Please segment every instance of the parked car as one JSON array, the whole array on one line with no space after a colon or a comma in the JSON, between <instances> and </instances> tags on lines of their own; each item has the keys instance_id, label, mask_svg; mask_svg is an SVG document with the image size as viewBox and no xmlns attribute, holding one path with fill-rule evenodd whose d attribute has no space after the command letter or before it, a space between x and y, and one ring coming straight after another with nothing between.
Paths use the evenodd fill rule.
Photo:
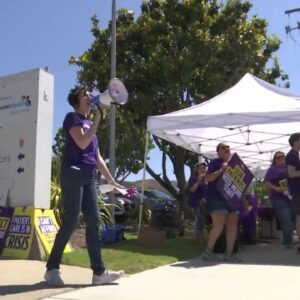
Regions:
<instances>
[{"instance_id":1,"label":"parked car","mask_svg":"<svg viewBox=\"0 0 300 300\"><path fill-rule=\"evenodd\" d=\"M179 206L176 200L167 194L163 192L158 190L154 190L146 189L144 193L152 204L151 206L152 216L151 224L154 226L163 227L177 227L179 223Z\"/></svg>"},{"instance_id":2,"label":"parked car","mask_svg":"<svg viewBox=\"0 0 300 300\"><path fill-rule=\"evenodd\" d=\"M169 195L159 190L144 189L144 194L148 197L152 199L160 200L171 201L177 201Z\"/></svg>"},{"instance_id":3,"label":"parked car","mask_svg":"<svg viewBox=\"0 0 300 300\"><path fill-rule=\"evenodd\" d=\"M134 208L139 206L141 202L142 196L142 194L141 193L137 191L135 195L132 196L128 195L116 194L117 197L123 199L127 199L131 201L131 208ZM144 194L143 201L144 205L148 207L148 208L152 208L156 203L154 200L149 198Z\"/></svg>"},{"instance_id":4,"label":"parked car","mask_svg":"<svg viewBox=\"0 0 300 300\"><path fill-rule=\"evenodd\" d=\"M116 203L114 204L116 205L114 210L115 220L117 223L121 223L127 220L129 210L132 208L132 201L129 199L122 197L115 196ZM103 194L105 195L102 195L103 199L104 202L109 204L110 202L109 196L107 194Z\"/></svg>"}]
</instances>

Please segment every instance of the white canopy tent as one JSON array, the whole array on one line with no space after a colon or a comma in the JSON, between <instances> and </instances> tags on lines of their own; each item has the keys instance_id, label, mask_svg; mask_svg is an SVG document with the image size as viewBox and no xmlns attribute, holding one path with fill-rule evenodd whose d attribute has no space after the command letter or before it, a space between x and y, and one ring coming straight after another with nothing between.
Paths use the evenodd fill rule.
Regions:
<instances>
[{"instance_id":1,"label":"white canopy tent","mask_svg":"<svg viewBox=\"0 0 300 300\"><path fill-rule=\"evenodd\" d=\"M223 142L230 144L232 153L237 152L247 166L256 174L258 170L266 169L270 165L274 152L279 150L286 153L289 149L288 138L291 134L300 130L300 95L293 94L289 90L277 87L250 74L245 74L243 78L231 88L204 103L174 112L157 116L149 116L147 122L147 129L149 133L193 152L201 154L206 157L211 158L216 157L216 147L218 143ZM142 204L140 207L139 228L141 227ZM143 183L145 179L145 165L144 167ZM146 143L145 160L147 151L148 143ZM142 184L142 195L144 189Z\"/></svg>"},{"instance_id":2,"label":"white canopy tent","mask_svg":"<svg viewBox=\"0 0 300 300\"><path fill-rule=\"evenodd\" d=\"M239 82L229 89L204 103L174 112L158 116L148 116L147 128L149 133L193 152L200 153L209 158L216 157L216 145L220 142L225 142L231 145L232 152L237 152L244 162L253 170L257 168L265 168L269 166L274 152L280 150L286 153L289 148L288 137L291 133L300 131L300 95L293 94L289 90L278 87L247 73Z\"/></svg>"}]
</instances>

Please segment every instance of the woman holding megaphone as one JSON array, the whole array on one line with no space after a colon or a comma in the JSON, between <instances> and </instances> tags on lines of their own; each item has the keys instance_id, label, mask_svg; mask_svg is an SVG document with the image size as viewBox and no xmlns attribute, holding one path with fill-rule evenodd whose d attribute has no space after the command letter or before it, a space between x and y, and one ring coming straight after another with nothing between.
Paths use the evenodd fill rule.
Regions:
<instances>
[{"instance_id":1,"label":"woman holding megaphone","mask_svg":"<svg viewBox=\"0 0 300 300\"><path fill-rule=\"evenodd\" d=\"M98 195L96 187L96 180L98 169L103 175L108 183L117 188L124 188L116 182L110 173L100 153L96 133L98 127L101 120L101 114L100 109L105 109L102 104L98 102L93 123L88 117L92 108L90 95L86 88L77 86L70 91L68 98L68 102L75 110L67 114L63 123L63 128L66 135L66 145L62 163L61 174L61 184L63 199L63 206L62 225L58 232L50 255L46 266L47 270L44 278L49 285L56 286L62 286L64 283L60 275L59 267L64 249L69 240L72 233L77 225L81 211L82 211L86 225L86 242L91 265L93 272L92 285L109 284L122 277L123 273L110 271L106 270L101 254L101 246L99 236L100 215L98 204Z\"/></svg>"}]
</instances>

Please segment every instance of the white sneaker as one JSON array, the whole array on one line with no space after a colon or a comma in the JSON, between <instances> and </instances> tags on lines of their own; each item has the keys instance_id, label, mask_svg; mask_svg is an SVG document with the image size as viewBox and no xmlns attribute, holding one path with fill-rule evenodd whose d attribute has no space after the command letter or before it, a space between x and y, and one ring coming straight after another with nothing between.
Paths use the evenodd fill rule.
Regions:
<instances>
[{"instance_id":1,"label":"white sneaker","mask_svg":"<svg viewBox=\"0 0 300 300\"><path fill-rule=\"evenodd\" d=\"M110 284L119 279L123 277L124 277L124 271L120 271L114 272L116 271L111 271L105 270L103 274L99 275L95 275L95 273L92 278L92 285L101 285Z\"/></svg>"},{"instance_id":2,"label":"white sneaker","mask_svg":"<svg viewBox=\"0 0 300 300\"><path fill-rule=\"evenodd\" d=\"M206 249L202 254L201 258L203 259L201 260L215 262L220 261L220 259L215 252L210 251L212 250Z\"/></svg>"},{"instance_id":3,"label":"white sneaker","mask_svg":"<svg viewBox=\"0 0 300 300\"><path fill-rule=\"evenodd\" d=\"M230 253L232 254L225 253L223 259L225 262L240 263L242 260L239 258L238 257L236 253Z\"/></svg>"},{"instance_id":4,"label":"white sneaker","mask_svg":"<svg viewBox=\"0 0 300 300\"><path fill-rule=\"evenodd\" d=\"M61 277L59 269L52 269L54 270L46 271L46 272L44 276L44 280L45 279L47 284L51 286L55 286L60 287L64 285L64 282Z\"/></svg>"}]
</instances>

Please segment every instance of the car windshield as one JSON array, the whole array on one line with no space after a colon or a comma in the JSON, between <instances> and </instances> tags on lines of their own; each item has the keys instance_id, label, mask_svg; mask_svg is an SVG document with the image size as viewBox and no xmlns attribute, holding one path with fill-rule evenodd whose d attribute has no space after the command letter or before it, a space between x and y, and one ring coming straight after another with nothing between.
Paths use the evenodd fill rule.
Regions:
<instances>
[{"instance_id":1,"label":"car windshield","mask_svg":"<svg viewBox=\"0 0 300 300\"><path fill-rule=\"evenodd\" d=\"M138 192L132 197L136 199L141 199L142 195L142 193ZM144 198L147 198L147 196L144 192Z\"/></svg>"},{"instance_id":2,"label":"car windshield","mask_svg":"<svg viewBox=\"0 0 300 300\"><path fill-rule=\"evenodd\" d=\"M160 199L173 200L169 195L165 194L165 193L158 190L148 190L144 192L146 193L145 194L149 197L156 198Z\"/></svg>"}]
</instances>

